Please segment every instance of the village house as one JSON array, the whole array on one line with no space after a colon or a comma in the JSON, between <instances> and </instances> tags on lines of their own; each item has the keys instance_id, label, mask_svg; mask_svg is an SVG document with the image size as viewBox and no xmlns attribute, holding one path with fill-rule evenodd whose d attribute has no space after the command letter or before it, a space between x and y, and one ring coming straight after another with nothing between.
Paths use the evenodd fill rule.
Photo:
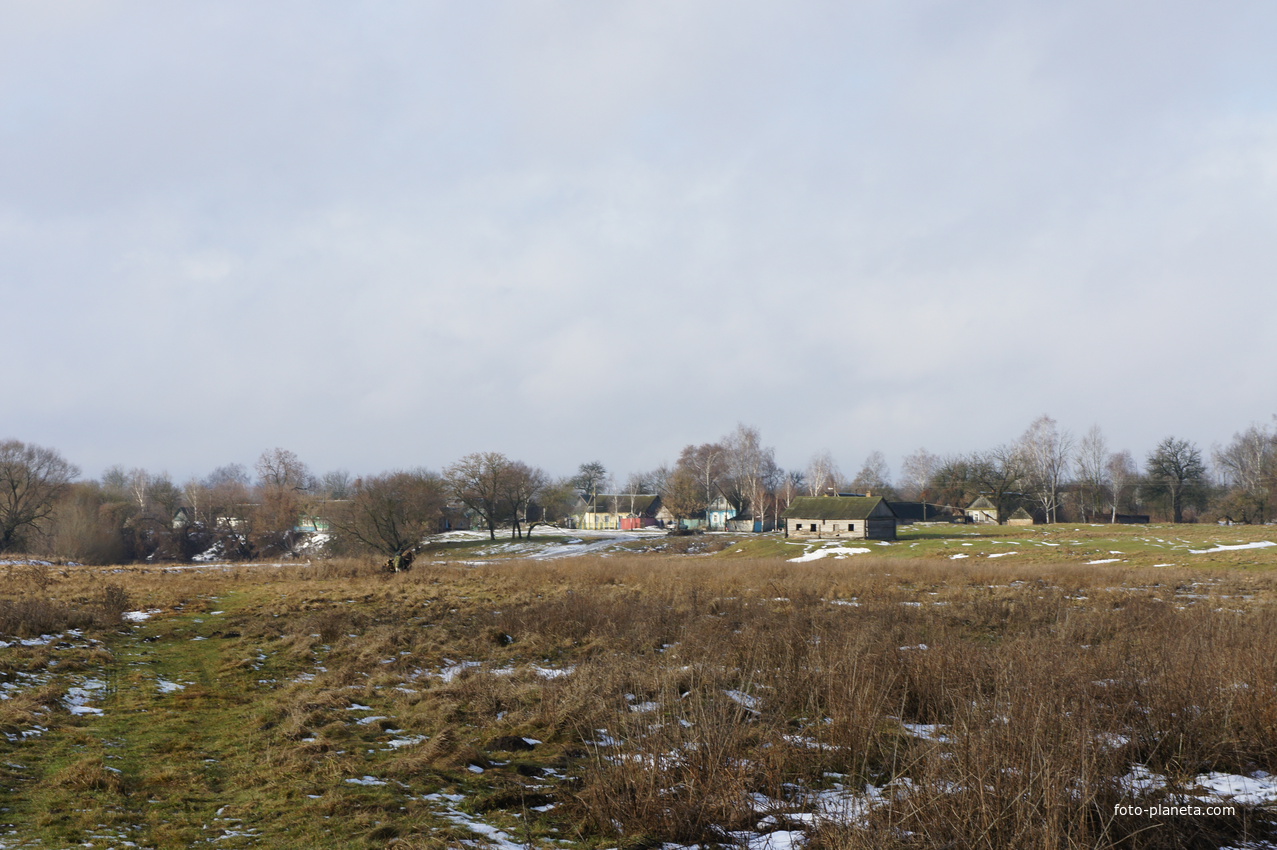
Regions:
<instances>
[{"instance_id":1,"label":"village house","mask_svg":"<svg viewBox=\"0 0 1277 850\"><path fill-rule=\"evenodd\" d=\"M818 496L795 498L781 516L786 537L867 539L896 540L896 518L889 503L880 496Z\"/></svg>"},{"instance_id":2,"label":"village house","mask_svg":"<svg viewBox=\"0 0 1277 850\"><path fill-rule=\"evenodd\" d=\"M979 524L999 524L999 509L991 500L984 496L980 496L969 505L965 510L968 522Z\"/></svg>"},{"instance_id":3,"label":"village house","mask_svg":"<svg viewBox=\"0 0 1277 850\"><path fill-rule=\"evenodd\" d=\"M657 515L661 510L661 497L655 494L596 494L592 499L583 498L579 500L571 515L572 527L585 530L632 530L661 525Z\"/></svg>"},{"instance_id":4,"label":"village house","mask_svg":"<svg viewBox=\"0 0 1277 850\"><path fill-rule=\"evenodd\" d=\"M735 530L745 530L730 527L736 516L736 511L726 497L720 495L705 509L679 519L677 527L686 530L714 531ZM662 506L656 515L660 525L671 528L675 527L675 517L668 507Z\"/></svg>"}]
</instances>

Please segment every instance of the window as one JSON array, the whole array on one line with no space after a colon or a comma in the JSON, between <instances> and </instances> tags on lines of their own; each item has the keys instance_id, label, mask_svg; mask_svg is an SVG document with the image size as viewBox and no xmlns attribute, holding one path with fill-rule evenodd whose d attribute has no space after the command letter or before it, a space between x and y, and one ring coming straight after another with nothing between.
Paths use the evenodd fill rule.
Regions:
<instances>
[{"instance_id":1,"label":"window","mask_svg":"<svg viewBox=\"0 0 1277 850\"><path fill-rule=\"evenodd\" d=\"M810 531L812 532L816 532L817 530L817 526L815 523L811 523L810 526Z\"/></svg>"}]
</instances>

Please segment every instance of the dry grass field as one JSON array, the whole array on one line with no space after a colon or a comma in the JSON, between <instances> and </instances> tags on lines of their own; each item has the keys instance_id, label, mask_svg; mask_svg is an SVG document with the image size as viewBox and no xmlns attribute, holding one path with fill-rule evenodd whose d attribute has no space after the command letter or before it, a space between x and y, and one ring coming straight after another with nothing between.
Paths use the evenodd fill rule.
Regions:
<instances>
[{"instance_id":1,"label":"dry grass field","mask_svg":"<svg viewBox=\"0 0 1277 850\"><path fill-rule=\"evenodd\" d=\"M891 546L799 544L774 537L641 538L602 546L555 538L555 551L590 545L586 555L548 559L504 541L441 542L408 573L390 576L368 561L326 561L293 565L92 568L8 562L0 572L0 848L123 847L448 848L452 847L1169 848L1265 847L1277 802L1277 552L1274 529L1106 526L984 530L931 528L907 531Z\"/></svg>"}]
</instances>

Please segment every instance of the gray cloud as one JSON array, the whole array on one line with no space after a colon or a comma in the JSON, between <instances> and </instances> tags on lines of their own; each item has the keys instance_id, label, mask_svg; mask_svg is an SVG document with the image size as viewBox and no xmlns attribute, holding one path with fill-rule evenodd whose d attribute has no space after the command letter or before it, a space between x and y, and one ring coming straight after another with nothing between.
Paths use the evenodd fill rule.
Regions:
<instances>
[{"instance_id":1,"label":"gray cloud","mask_svg":"<svg viewBox=\"0 0 1277 850\"><path fill-rule=\"evenodd\" d=\"M649 467L743 422L756 424L791 466L828 447L849 468L877 447L894 460L921 445L947 452L1008 441L1043 411L1079 431L1097 422L1138 455L1169 432L1210 444L1275 410L1263 378L1271 361L1277 152L1272 39L1277 12L1257 1L1211 11L1187 4L811 4L783 9L762 3L219 4L207 8L124 2L0 8L0 280L9 346L21 366L10 371L0 431L58 448L92 474L114 462L191 474L283 444L319 468L441 465L468 451L496 448L563 472L594 456L619 469Z\"/></svg>"}]
</instances>

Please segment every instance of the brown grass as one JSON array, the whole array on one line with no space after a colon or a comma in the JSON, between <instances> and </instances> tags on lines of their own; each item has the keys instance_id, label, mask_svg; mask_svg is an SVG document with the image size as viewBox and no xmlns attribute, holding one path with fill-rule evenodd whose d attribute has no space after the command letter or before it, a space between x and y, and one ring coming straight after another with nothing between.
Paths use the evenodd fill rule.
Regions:
<instances>
[{"instance_id":1,"label":"brown grass","mask_svg":"<svg viewBox=\"0 0 1277 850\"><path fill-rule=\"evenodd\" d=\"M634 555L552 562L428 564L394 577L365 562L224 571L72 570L49 585L40 604L59 610L105 610L110 597L169 612L204 611L231 591L234 605L219 628L237 635L241 654L225 670L257 665L259 650L282 670L316 670L313 677L279 687L261 712L261 731L278 744L271 767L322 784L360 773L355 739L380 728L352 729L348 707L358 700L394 717L394 727L426 738L387 761L383 775L405 782L486 783L475 795L477 809L502 809L537 793L559 803L548 820L591 843L724 841L728 831L791 823L814 809L813 793L832 784L897 788L853 823L830 822L811 831L813 848L908 847L1186 847L1248 834L1264 814L1159 826L1113 815L1114 805L1133 800L1116 780L1138 763L1181 783L1204 771L1277 771L1277 575L1236 572L1201 575L1178 569L963 564L895 559L803 564ZM382 836L397 848L443 846L420 830ZM524 735L546 742L516 757L493 742ZM437 672L459 660L481 663L445 682ZM943 741L912 734L905 724L936 724ZM552 768L566 777L550 792L540 774ZM533 667L576 670L550 679ZM36 614L14 619L32 629Z\"/></svg>"}]
</instances>

